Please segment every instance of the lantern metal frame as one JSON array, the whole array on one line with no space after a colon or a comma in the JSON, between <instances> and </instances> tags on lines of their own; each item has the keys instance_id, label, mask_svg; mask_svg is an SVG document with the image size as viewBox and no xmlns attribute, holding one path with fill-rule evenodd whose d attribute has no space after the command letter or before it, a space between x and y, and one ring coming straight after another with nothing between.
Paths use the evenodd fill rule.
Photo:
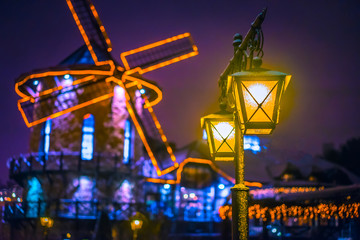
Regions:
<instances>
[{"instance_id":1,"label":"lantern metal frame","mask_svg":"<svg viewBox=\"0 0 360 240\"><path fill-rule=\"evenodd\" d=\"M228 94L233 94L234 96L227 98L234 100L236 109L239 114L240 120L243 127L242 133L245 135L266 135L272 133L279 121L280 102L281 98L289 83L292 76L281 72L255 68L249 71L238 72L229 76L229 81L231 81L232 88ZM265 82L272 83L272 85L264 98L259 102L246 85L259 83L260 82ZM249 107L244 94L245 91L256 105L255 109L249 115ZM266 117L266 120L254 121L253 118L259 113ZM265 110L264 105L267 100L271 101L269 111ZM270 98L273 98L272 102Z\"/></svg>"},{"instance_id":2,"label":"lantern metal frame","mask_svg":"<svg viewBox=\"0 0 360 240\"><path fill-rule=\"evenodd\" d=\"M205 116L201 118L201 127L206 130L207 136L207 141L209 145L210 155L217 161L233 161L235 152L236 151L235 146L235 140L234 138L233 144L227 141L231 133L235 137L235 126L234 117L233 113L225 111L221 111L216 113ZM226 135L228 136L223 136L222 132L216 128L215 123L221 123L221 122L225 123L225 122L229 124L233 129ZM221 140L215 140L214 133L215 130L219 136L223 139ZM227 145L229 147L224 149L229 149L232 151L221 151L223 145ZM216 144L216 141L221 142L220 144Z\"/></svg>"},{"instance_id":3,"label":"lantern metal frame","mask_svg":"<svg viewBox=\"0 0 360 240\"><path fill-rule=\"evenodd\" d=\"M230 108L233 114L211 114L202 118L201 123L202 127L206 129L208 136L208 140L211 156L217 160L224 159L229 160L230 156L233 156L235 168L235 185L231 188L232 194L232 240L246 240L249 236L248 206L249 188L245 186L244 173L245 164L244 159L243 135L251 133L254 134L270 134L274 130L279 118L280 100L289 82L291 76L283 73L258 68L261 66L263 53L263 33L261 29L261 25L265 18L267 9L265 8L255 19L243 40L241 34L235 34L233 43L234 49L234 56L225 70L220 77L219 84L221 94L219 99L220 107L223 111ZM234 148L230 148L229 153L221 152L215 149L215 142L210 123L215 120L218 122L234 122L235 134ZM267 110L272 110L272 114L267 114L262 107L265 101L274 90L273 86L260 104L245 86L244 81L252 82L259 81L260 78L262 82L270 81L274 81L276 90L272 109L268 108ZM246 105L243 90L243 85L255 102L257 106L253 116L259 110L263 111L269 120L264 122L262 117L257 118L258 122L251 122L252 116L247 116ZM227 137L222 140L226 143Z\"/></svg>"}]
</instances>

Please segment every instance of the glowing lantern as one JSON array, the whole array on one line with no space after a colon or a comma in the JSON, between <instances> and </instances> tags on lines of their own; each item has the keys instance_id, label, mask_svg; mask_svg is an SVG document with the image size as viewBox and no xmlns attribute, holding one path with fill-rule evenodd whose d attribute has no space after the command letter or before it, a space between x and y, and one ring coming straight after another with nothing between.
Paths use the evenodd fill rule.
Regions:
<instances>
[{"instance_id":1,"label":"glowing lantern","mask_svg":"<svg viewBox=\"0 0 360 240\"><path fill-rule=\"evenodd\" d=\"M242 125L244 125L243 134L271 134L279 120L280 101L281 97L288 85L291 77L291 75L275 71L271 71L259 68L248 71L238 72L228 77L228 86L233 87L227 91L231 93L229 99L233 99L241 120Z\"/></svg>"},{"instance_id":2,"label":"glowing lantern","mask_svg":"<svg viewBox=\"0 0 360 240\"><path fill-rule=\"evenodd\" d=\"M131 228L133 231L137 231L141 229L142 227L143 221L139 219L135 219L131 221Z\"/></svg>"},{"instance_id":3,"label":"glowing lantern","mask_svg":"<svg viewBox=\"0 0 360 240\"><path fill-rule=\"evenodd\" d=\"M130 221L131 228L133 232L133 240L136 240L138 235L138 231L141 230L142 226L143 226L144 222L145 221L147 220L145 216L139 212L135 212L137 213L129 219Z\"/></svg>"},{"instance_id":4,"label":"glowing lantern","mask_svg":"<svg viewBox=\"0 0 360 240\"><path fill-rule=\"evenodd\" d=\"M53 226L54 222L54 220L50 218L46 217L41 217L40 220L40 222L43 227L50 228Z\"/></svg>"},{"instance_id":5,"label":"glowing lantern","mask_svg":"<svg viewBox=\"0 0 360 240\"><path fill-rule=\"evenodd\" d=\"M233 114L225 111L220 111L220 112L208 115L202 118L201 119L201 125L206 131L208 144L210 149L210 153L213 158L217 161L232 161L234 157L235 149L235 122L234 124Z\"/></svg>"}]
</instances>

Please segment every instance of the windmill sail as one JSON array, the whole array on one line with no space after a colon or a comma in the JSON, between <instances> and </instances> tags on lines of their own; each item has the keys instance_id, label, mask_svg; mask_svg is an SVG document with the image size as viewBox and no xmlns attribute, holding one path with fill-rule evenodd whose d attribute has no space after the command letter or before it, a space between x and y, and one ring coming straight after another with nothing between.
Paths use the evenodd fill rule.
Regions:
<instances>
[{"instance_id":1,"label":"windmill sail","mask_svg":"<svg viewBox=\"0 0 360 240\"><path fill-rule=\"evenodd\" d=\"M111 52L112 48L111 42L109 38L94 6L90 0L66 0L66 1L75 21L84 40L88 48L95 63L111 59L110 55L105 53ZM96 48L99 48L103 51L97 51Z\"/></svg>"},{"instance_id":2,"label":"windmill sail","mask_svg":"<svg viewBox=\"0 0 360 240\"><path fill-rule=\"evenodd\" d=\"M189 33L185 33L170 38L147 45L139 48L122 53L120 57L125 66L126 70L134 69L138 69L140 74L148 72L168 65L185 59L194 56L198 54L198 50L194 43L190 34Z\"/></svg>"},{"instance_id":3,"label":"windmill sail","mask_svg":"<svg viewBox=\"0 0 360 240\"><path fill-rule=\"evenodd\" d=\"M24 118L27 125L30 127L46 121L49 118L54 118L70 112L104 100L113 97L113 87L106 81L106 77L91 75L74 81L83 81L80 83L60 88L56 91L53 91L48 94L44 94L30 100L23 99L18 102L18 107Z\"/></svg>"}]
</instances>

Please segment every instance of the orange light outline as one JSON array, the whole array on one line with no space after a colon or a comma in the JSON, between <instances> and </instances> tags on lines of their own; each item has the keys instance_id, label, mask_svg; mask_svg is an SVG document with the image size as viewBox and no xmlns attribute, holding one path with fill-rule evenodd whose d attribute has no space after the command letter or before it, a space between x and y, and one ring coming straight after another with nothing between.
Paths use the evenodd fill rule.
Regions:
<instances>
[{"instance_id":1,"label":"orange light outline","mask_svg":"<svg viewBox=\"0 0 360 240\"><path fill-rule=\"evenodd\" d=\"M155 85L147 82L141 79L131 76L130 76L126 73L129 71L126 71L123 76L123 82L127 80L132 81L132 83L129 83L124 86L127 87L131 87L137 85L139 83L144 86L151 89L157 93L157 98L156 98L150 102L149 100L147 105L144 107L146 108L154 106L159 103L162 99L162 91Z\"/></svg>"},{"instance_id":2,"label":"orange light outline","mask_svg":"<svg viewBox=\"0 0 360 240\"><path fill-rule=\"evenodd\" d=\"M41 92L40 92L38 97L44 96L52 93L53 92L58 91L63 89L63 86L59 86L57 87L45 90ZM72 85L75 86L73 85L81 84L79 83L90 81L88 80L92 80L96 77L94 75L90 75L80 79L73 81ZM29 97L31 98L30 101L35 102L35 98L33 97Z\"/></svg>"},{"instance_id":3,"label":"orange light outline","mask_svg":"<svg viewBox=\"0 0 360 240\"><path fill-rule=\"evenodd\" d=\"M170 172L178 167L178 164L170 146L167 142L166 136L164 135L160 124L151 107L161 101L162 97L162 93L161 90L153 85L139 79L136 82L140 82L144 85L154 90L159 95L156 99L150 102L145 98L146 107L149 111L153 119L170 156L175 165L162 171L158 167L157 162L146 140L144 133L136 119L134 111L128 101L130 99L126 90L127 100L127 107L130 114L142 140L155 167L159 176ZM62 115L97 102L104 100L113 96L113 93L107 94L83 103L51 115L48 117L37 120L31 123L30 124L21 106L21 102L30 101L35 102L34 98L28 96L20 91L19 87L29 79L40 77L62 75L69 74L76 75L78 71L82 74L87 74L84 72L95 74L96 70L72 70L67 71L60 71L48 72L41 74L34 74L30 75L15 85L15 90L19 96L24 97L18 101L18 108L22 115L27 126L30 127L45 121L49 118L55 118ZM189 33L186 33L170 38L127 52L121 54L121 57L125 66L127 65L127 70L130 70L127 62L124 56L151 48L186 37L190 37L190 40L193 44L193 52L166 61L144 69L139 68L132 71L127 72L127 74L131 74L131 72L139 72L140 74L154 70L185 59L194 56L198 54L198 50L193 42ZM115 66L112 60L99 62L87 35L71 2L71 0L66 0L68 6L91 55L96 66L106 64L111 65L110 75L113 75ZM93 4L89 0L90 8L98 24L108 46L109 53L112 49L110 40L107 35L105 29L100 20L97 12ZM61 86L47 90L41 93L41 96L49 94L55 91L62 90ZM117 81L119 86L120 84L125 90L126 88L123 83ZM117 66L120 71L124 68ZM82 81L76 81L77 85ZM137 86L142 86L139 83ZM114 76L113 79L117 79Z\"/></svg>"},{"instance_id":4,"label":"orange light outline","mask_svg":"<svg viewBox=\"0 0 360 240\"><path fill-rule=\"evenodd\" d=\"M207 164L216 172L222 176L229 181L235 184L235 179L231 177L224 172L216 166L214 164L211 160L195 158L188 158L181 162L177 170L176 175L176 180L159 179L153 178L145 178L146 181L155 183L172 184L180 184L181 180L181 174L185 165L190 162L203 164ZM251 182L245 181L245 185L249 187L256 187L261 188L263 185L259 182Z\"/></svg>"},{"instance_id":5,"label":"orange light outline","mask_svg":"<svg viewBox=\"0 0 360 240\"><path fill-rule=\"evenodd\" d=\"M110 65L110 71L96 70L71 70L53 71L49 71L41 73L32 74L27 76L21 81L15 84L15 91L22 99L18 100L18 108L27 126L27 127L31 127L35 125L39 124L47 120L49 117L42 118L30 123L27 118L20 104L27 101L35 102L35 98L31 96L26 95L19 90L19 86L20 86L30 79L47 77L50 76L59 76L67 74L74 75L88 75L92 74L96 75L110 76L113 75L115 68L114 62L110 60L99 63L97 65ZM89 105L106 99L110 97L109 94L102 96L83 103L62 111L56 113L49 116L52 119L67 113ZM39 93L39 96L47 95L55 91L61 90L64 87L61 86L50 89L44 91ZM88 76L81 79L77 80L77 84L83 82L89 81L89 80L93 79L93 75L92 76Z\"/></svg>"},{"instance_id":6,"label":"orange light outline","mask_svg":"<svg viewBox=\"0 0 360 240\"><path fill-rule=\"evenodd\" d=\"M176 180L161 179L153 178L145 178L145 181L155 183L170 184L177 184Z\"/></svg>"},{"instance_id":7,"label":"orange light outline","mask_svg":"<svg viewBox=\"0 0 360 240\"><path fill-rule=\"evenodd\" d=\"M52 114L48 116L37 120L30 123L27 118L21 106L21 103L29 100L24 99L20 99L18 102L18 108L26 124L29 128L36 125L46 121L48 118L53 119L60 116L65 114L79 109L90 105L107 99L113 97L113 91L112 93L106 94L88 101L69 108L56 113Z\"/></svg>"},{"instance_id":8,"label":"orange light outline","mask_svg":"<svg viewBox=\"0 0 360 240\"><path fill-rule=\"evenodd\" d=\"M121 72L124 72L126 70L124 68L120 66L116 66L117 70Z\"/></svg>"},{"instance_id":9,"label":"orange light outline","mask_svg":"<svg viewBox=\"0 0 360 240\"><path fill-rule=\"evenodd\" d=\"M197 55L198 53L198 49L196 45L194 43L191 37L190 33L185 33L163 40L135 49L126 52L120 53L120 57L124 65L126 70L131 70L131 69L126 59L126 56L133 54L153 48L181 39L187 37L189 37L192 44L193 52L185 54L163 62L154 65L144 69L142 69L139 67L136 68L140 68L139 73L142 74L171 64L180 61Z\"/></svg>"},{"instance_id":10,"label":"orange light outline","mask_svg":"<svg viewBox=\"0 0 360 240\"><path fill-rule=\"evenodd\" d=\"M85 82L92 80L96 79L95 78L95 77L94 75L90 75L83 78L79 79L73 81L72 85L74 86L79 84Z\"/></svg>"},{"instance_id":11,"label":"orange light outline","mask_svg":"<svg viewBox=\"0 0 360 240\"><path fill-rule=\"evenodd\" d=\"M105 40L107 45L108 45L107 51L110 52L112 51L112 45L110 40L100 19L98 14L94 6L90 0L88 0L90 7L91 10L99 26L100 30L101 31L103 36Z\"/></svg>"},{"instance_id":12,"label":"orange light outline","mask_svg":"<svg viewBox=\"0 0 360 240\"><path fill-rule=\"evenodd\" d=\"M66 0L66 1L71 12L75 21L82 36L95 63L95 64L99 62L97 57L89 40L88 36L87 36L83 27L73 6L71 2L71 0Z\"/></svg>"},{"instance_id":13,"label":"orange light outline","mask_svg":"<svg viewBox=\"0 0 360 240\"><path fill-rule=\"evenodd\" d=\"M157 163L157 161L147 141L144 133L142 129L135 116L134 111L129 103L130 97L126 90L126 104L129 113L132 119L142 141L154 166L156 169L159 176L166 174L172 171L177 168L179 164L178 164L170 146L169 145L159 122L156 117L150 104L145 95L142 96L154 121L164 143L171 158L175 165L161 171ZM48 118L52 119L73 111L104 100L113 97L113 92L108 94L107 94L67 109L53 114L49 116L42 118L30 123L27 118L20 104L30 100L30 97L25 98L18 100L18 108L28 128L46 121ZM155 87L155 86L144 81L131 76L123 75L122 77L134 82L134 84L136 80L137 87L141 89L142 85L139 82L147 84L150 87ZM126 89L124 83L122 83L126 80L120 80L112 76L111 76L106 79L107 82L112 81L119 85L123 88ZM91 80L93 76L88 76L78 80L77 84L79 83ZM54 74L54 76L59 75L66 75L58 72L49 73L48 71L48 75ZM39 77L39 76L35 74L34 78ZM75 75L74 72L70 74Z\"/></svg>"},{"instance_id":14,"label":"orange light outline","mask_svg":"<svg viewBox=\"0 0 360 240\"><path fill-rule=\"evenodd\" d=\"M71 70L53 71L49 71L41 73L32 74L27 76L21 81L15 84L15 90L18 95L23 98L19 100L21 103L30 100L31 102L35 102L35 98L22 93L19 89L20 86L30 79L47 77L50 76L59 76L67 74L74 75L91 75L74 81L72 85L76 85L88 81L93 80L95 75L111 76L114 74L115 66L113 61L110 60L99 63L98 62L98 66L107 64L111 67L109 71L97 70ZM137 78L127 75L128 71L123 74L124 79L135 82L139 82L143 85L153 90L157 93L157 97L146 106L154 106L162 100L162 91L155 85L147 82L141 79ZM50 89L44 91L39 93L39 96L47 95L60 90L64 87L60 86ZM29 127L36 125L35 122L31 123L26 118L22 109L18 103L18 107L22 115L27 126ZM44 121L36 121L38 124Z\"/></svg>"},{"instance_id":15,"label":"orange light outline","mask_svg":"<svg viewBox=\"0 0 360 240\"><path fill-rule=\"evenodd\" d=\"M31 74L27 76L22 80L19 82L15 83L15 91L20 97L25 98L31 98L31 96L29 96L20 91L19 87L24 84L24 83L30 79L47 77L50 76L59 76L68 74L73 75L100 75L109 76L113 75L115 69L115 65L113 61L109 60L97 64L97 66L105 65L109 65L110 66L110 70L109 71L99 70L88 70L90 69L82 70L70 70L52 71L48 71L40 73ZM50 91L52 89L49 89L44 91L49 91L51 92L47 92L47 94L60 89L56 89L52 91ZM58 88L60 87L55 87Z\"/></svg>"},{"instance_id":16,"label":"orange light outline","mask_svg":"<svg viewBox=\"0 0 360 240\"><path fill-rule=\"evenodd\" d=\"M123 83L124 80L120 80L114 77L111 77L111 80L118 84L121 87L125 90L126 104L129 114L133 122L142 141L146 150L147 150L149 156L152 162L152 163L156 169L158 176L162 176L161 171L159 167L152 151L146 139L144 132L136 118L135 114L135 110L134 110L129 102L130 101L130 97ZM123 78L125 75L122 76L122 77Z\"/></svg>"},{"instance_id":17,"label":"orange light outline","mask_svg":"<svg viewBox=\"0 0 360 240\"><path fill-rule=\"evenodd\" d=\"M124 84L125 80L123 79L130 77L126 75L122 75L122 80L120 80L114 77L111 77L108 79L114 82L124 89L125 89L126 104L130 117L131 117L134 124L143 143L145 148L147 151L151 161L155 168L158 176L161 176L172 171L178 167L179 165L176 161L175 155L173 154L172 150L167 141L164 141L163 135L166 138L156 117L151 107L148 109L155 123L155 125L157 121L157 128L159 132L162 137L162 141L163 141L171 158L174 163L174 165L163 170L160 169L158 165L157 161L145 136L144 131L137 120L135 114L135 110L134 110L129 102L130 100L130 96L127 91ZM134 77L131 77L132 79L133 81L140 80ZM146 103L146 96L142 96ZM142 89L141 84L136 85ZM159 130L158 126L160 126ZM152 112L150 112L151 109Z\"/></svg>"},{"instance_id":18,"label":"orange light outline","mask_svg":"<svg viewBox=\"0 0 360 240\"><path fill-rule=\"evenodd\" d=\"M187 54L186 54L166 61L149 67L142 70L141 72L142 74L148 72L155 70L159 68L164 67L166 66L180 61L198 55L198 52L192 52Z\"/></svg>"},{"instance_id":19,"label":"orange light outline","mask_svg":"<svg viewBox=\"0 0 360 240\"><path fill-rule=\"evenodd\" d=\"M152 107L151 107L146 95L145 94L141 94L141 95L145 102L145 105L151 116L160 135L161 135L161 139L165 145L168 153L169 153L170 156L172 161L174 162L174 166L175 168L179 166L180 165L176 162L176 158L171 147L170 146L158 120L154 112ZM138 90L142 89L142 85L140 84L137 85ZM161 175L165 174L163 170ZM167 171L170 172L171 170Z\"/></svg>"}]
</instances>

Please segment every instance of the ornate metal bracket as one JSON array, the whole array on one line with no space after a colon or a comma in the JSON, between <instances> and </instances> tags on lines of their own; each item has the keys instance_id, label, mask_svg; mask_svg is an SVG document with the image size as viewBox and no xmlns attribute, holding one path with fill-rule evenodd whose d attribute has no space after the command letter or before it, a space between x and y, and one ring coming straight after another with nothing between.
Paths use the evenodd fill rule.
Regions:
<instances>
[{"instance_id":1,"label":"ornate metal bracket","mask_svg":"<svg viewBox=\"0 0 360 240\"><path fill-rule=\"evenodd\" d=\"M239 33L235 34L233 43L234 49L234 55L225 70L221 75L218 83L221 90L221 94L219 98L220 109L225 109L227 106L227 77L233 73L251 69L254 67L259 67L262 62L261 58L263 57L263 50L264 36L262 31L261 26L265 18L267 8L265 8L256 18L252 24L244 39L242 37Z\"/></svg>"}]
</instances>

